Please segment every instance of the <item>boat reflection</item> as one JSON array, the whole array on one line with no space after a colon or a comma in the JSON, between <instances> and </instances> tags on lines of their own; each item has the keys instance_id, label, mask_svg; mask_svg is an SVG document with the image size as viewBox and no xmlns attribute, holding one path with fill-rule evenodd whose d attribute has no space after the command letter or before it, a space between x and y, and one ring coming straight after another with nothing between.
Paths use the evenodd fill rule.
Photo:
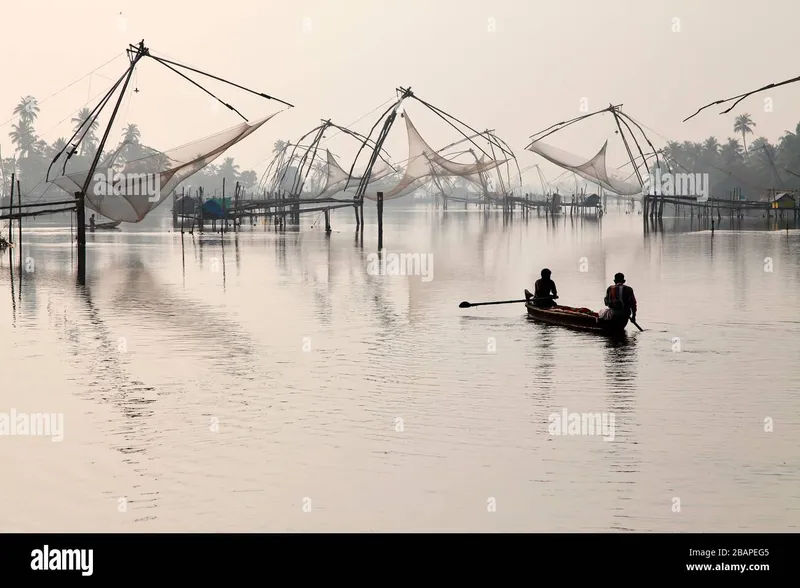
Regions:
<instances>
[{"instance_id":1,"label":"boat reflection","mask_svg":"<svg viewBox=\"0 0 800 588\"><path fill-rule=\"evenodd\" d=\"M626 331L618 335L605 337L605 348L604 353L606 376L608 387L614 394L612 398L618 398L621 402L618 407L614 407L615 402L612 402L612 409L623 411L627 410L626 402L632 399L631 394L636 391L637 365L638 358L637 351L637 334L631 334Z\"/></svg>"},{"instance_id":2,"label":"boat reflection","mask_svg":"<svg viewBox=\"0 0 800 588\"><path fill-rule=\"evenodd\" d=\"M637 351L638 335L626 332L617 336L605 338L604 349L605 368L608 394L608 409L615 419L615 441L609 444L608 470L613 473L611 479L616 488L618 499L628 501L634 499L641 463L635 431L637 426L635 397L636 389L638 356ZM613 514L611 529L621 531L632 531L631 517L623 512Z\"/></svg>"},{"instance_id":3,"label":"boat reflection","mask_svg":"<svg viewBox=\"0 0 800 588\"><path fill-rule=\"evenodd\" d=\"M536 368L534 375L535 380L539 387L548 392L554 392L554 371L556 366L554 350L554 332L557 328L550 325L546 325L539 323L528 317L529 321L535 325L537 331L536 340L537 338Z\"/></svg>"}]
</instances>

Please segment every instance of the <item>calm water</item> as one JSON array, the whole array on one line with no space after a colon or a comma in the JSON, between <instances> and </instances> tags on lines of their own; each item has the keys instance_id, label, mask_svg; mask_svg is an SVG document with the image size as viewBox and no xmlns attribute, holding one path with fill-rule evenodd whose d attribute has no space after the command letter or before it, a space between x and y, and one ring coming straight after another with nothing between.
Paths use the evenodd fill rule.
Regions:
<instances>
[{"instance_id":1,"label":"calm water","mask_svg":"<svg viewBox=\"0 0 800 588\"><path fill-rule=\"evenodd\" d=\"M89 235L87 286L77 287L68 228L27 228L24 257L35 265L21 277L15 258L12 284L8 255L0 256L0 413L63 413L63 442L43 436L0 435L5 484L0 485L0 530L22 531L795 531L800 523L799 422L800 231L693 231L643 234L641 218L614 209L602 220L504 220L473 210L392 212L385 222L385 246L388 252L433 253L433 278L367 275L368 255L377 249L374 219L366 227L363 249L355 243L352 211L334 212L330 239L307 217L300 233L278 234L261 226L225 235L181 235L157 224ZM641 333L631 326L623 343L530 322L520 304L458 309L458 302L519 299L545 265L552 270L563 304L599 308L613 273L623 271L639 297ZM598 435L551 436L549 415L568 413L603 413L616 419L613 442Z\"/></svg>"}]
</instances>

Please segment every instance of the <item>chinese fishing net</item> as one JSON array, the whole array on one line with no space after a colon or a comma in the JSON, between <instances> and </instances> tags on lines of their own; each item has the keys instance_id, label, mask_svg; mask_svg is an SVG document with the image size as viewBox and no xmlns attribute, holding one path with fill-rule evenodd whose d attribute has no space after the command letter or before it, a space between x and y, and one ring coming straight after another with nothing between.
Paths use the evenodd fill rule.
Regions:
<instances>
[{"instance_id":1,"label":"chinese fishing net","mask_svg":"<svg viewBox=\"0 0 800 588\"><path fill-rule=\"evenodd\" d=\"M98 165L85 195L85 206L114 221L136 223L141 221L170 195L179 184L219 157L228 149L255 131L274 116L274 114L256 121L243 123L199 140L162 152L154 152L143 157L122 162L114 155L102 166ZM65 174L53 180L54 184L72 195L82 190L89 170Z\"/></svg>"}]
</instances>

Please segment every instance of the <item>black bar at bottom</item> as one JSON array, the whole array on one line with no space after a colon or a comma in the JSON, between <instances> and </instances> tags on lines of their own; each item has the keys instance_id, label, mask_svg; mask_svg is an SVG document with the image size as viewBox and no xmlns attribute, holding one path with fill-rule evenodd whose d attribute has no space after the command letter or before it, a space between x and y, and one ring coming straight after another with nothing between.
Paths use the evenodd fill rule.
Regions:
<instances>
[{"instance_id":1,"label":"black bar at bottom","mask_svg":"<svg viewBox=\"0 0 800 588\"><path fill-rule=\"evenodd\" d=\"M0 534L0 550L4 579L47 576L54 580L71 576L87 579L153 580L162 577L191 581L229 580L261 573L260 578L278 580L277 572L292 574L292 579L303 580L316 576L332 581L338 576L412 580L442 576L451 583L457 577L475 581L522 578L572 581L583 578L609 583L627 579L654 581L663 577L708 578L745 577L750 584L790 576L795 566L793 559L798 542L796 534L406 534L134 534Z\"/></svg>"}]
</instances>

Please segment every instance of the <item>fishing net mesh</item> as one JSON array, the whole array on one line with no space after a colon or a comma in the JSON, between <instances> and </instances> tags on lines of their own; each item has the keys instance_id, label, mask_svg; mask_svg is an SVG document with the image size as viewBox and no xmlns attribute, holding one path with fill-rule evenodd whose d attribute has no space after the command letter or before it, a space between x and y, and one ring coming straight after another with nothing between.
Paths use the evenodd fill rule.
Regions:
<instances>
[{"instance_id":1,"label":"fishing net mesh","mask_svg":"<svg viewBox=\"0 0 800 588\"><path fill-rule=\"evenodd\" d=\"M115 155L96 169L85 195L85 206L114 221L136 223L142 220L168 197L179 184L216 159L232 146L245 138L272 118L274 114L257 121L243 123L199 140L162 152L155 152L143 157L126 161L118 161ZM71 195L82 190L88 175L88 170L62 175L52 182Z\"/></svg>"},{"instance_id":2,"label":"fishing net mesh","mask_svg":"<svg viewBox=\"0 0 800 588\"><path fill-rule=\"evenodd\" d=\"M583 178L599 185L609 192L624 196L631 196L641 193L642 187L639 183L619 178L608 171L606 158L607 140L596 155L587 161L587 160L552 146L536 141L526 149L540 155L552 163L562 168L573 172Z\"/></svg>"},{"instance_id":3,"label":"fishing net mesh","mask_svg":"<svg viewBox=\"0 0 800 588\"><path fill-rule=\"evenodd\" d=\"M380 159L373 168L367 187L364 198L373 201L377 199L377 193L382 191L384 200L396 199L410 194L438 178L447 177L460 177L478 186L483 187L481 175L506 163L506 159L501 160L487 159L484 155L474 163L460 163L447 159L431 148L419 133L407 113L404 113L408 138L408 158L405 166L396 171ZM351 197L356 193L361 177L350 177L328 151L327 156L327 175L324 187L317 197L321 198L344 194Z\"/></svg>"}]
</instances>

